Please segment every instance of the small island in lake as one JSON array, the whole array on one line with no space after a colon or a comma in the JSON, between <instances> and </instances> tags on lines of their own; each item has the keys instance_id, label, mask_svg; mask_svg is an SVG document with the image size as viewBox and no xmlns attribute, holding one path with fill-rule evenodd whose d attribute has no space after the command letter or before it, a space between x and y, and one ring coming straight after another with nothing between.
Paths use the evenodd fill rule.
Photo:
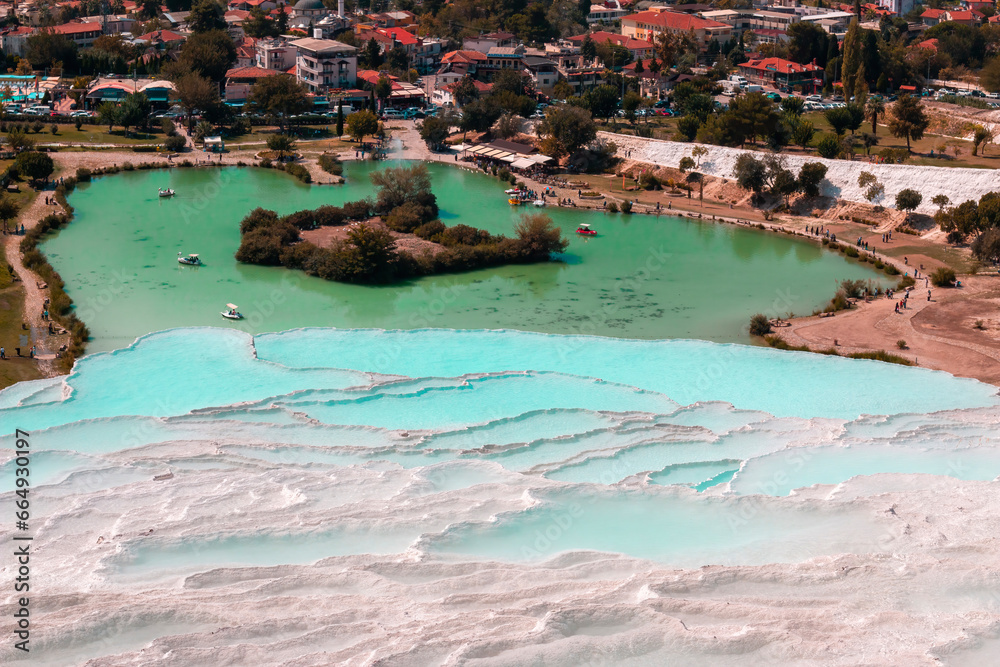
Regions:
<instances>
[{"instance_id":1,"label":"small island in lake","mask_svg":"<svg viewBox=\"0 0 1000 667\"><path fill-rule=\"evenodd\" d=\"M514 227L515 237L497 235L463 224L448 227L439 220L436 196L431 192L429 172L424 164L387 169L370 175L378 190L376 198L300 211L283 217L273 211L257 208L241 221L241 244L235 255L239 262L299 269L328 280L357 283L389 283L419 276L479 269L494 266L552 261L553 254L565 250L567 243L549 216L542 214L524 214Z\"/></svg>"}]
</instances>

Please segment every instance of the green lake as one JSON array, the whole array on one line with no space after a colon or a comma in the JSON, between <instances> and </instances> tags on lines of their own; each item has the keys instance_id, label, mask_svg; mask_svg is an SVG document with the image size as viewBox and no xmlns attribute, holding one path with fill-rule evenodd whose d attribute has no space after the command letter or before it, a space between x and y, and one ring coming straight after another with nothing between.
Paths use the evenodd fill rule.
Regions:
<instances>
[{"instance_id":1,"label":"green lake","mask_svg":"<svg viewBox=\"0 0 1000 667\"><path fill-rule=\"evenodd\" d=\"M367 174L385 164L347 163L343 186L308 186L280 172L255 168L181 169L121 173L80 185L70 199L76 213L73 223L44 242L43 249L63 279L93 337L89 352L125 347L140 335L169 328L205 325L240 328L254 333L312 326L347 328L507 328L563 334L579 333L632 338L692 338L723 342L749 342L746 325L752 313L808 313L828 302L840 279L879 278L877 273L810 242L723 224L668 217L610 215L549 207L545 209L571 240L563 262L521 265L415 280L396 286L374 287L333 283L281 268L241 265L232 257L239 243L239 220L257 205L284 213L357 199L374 193ZM449 165L429 164L444 223L466 224L509 235L520 212L508 206L501 181ZM235 324L220 316L227 302L236 303L247 319ZM200 253L204 267L187 267L177 263L177 253ZM600 233L594 238L579 237L573 230L585 221ZM177 196L160 200L157 188L175 188Z\"/></svg>"}]
</instances>

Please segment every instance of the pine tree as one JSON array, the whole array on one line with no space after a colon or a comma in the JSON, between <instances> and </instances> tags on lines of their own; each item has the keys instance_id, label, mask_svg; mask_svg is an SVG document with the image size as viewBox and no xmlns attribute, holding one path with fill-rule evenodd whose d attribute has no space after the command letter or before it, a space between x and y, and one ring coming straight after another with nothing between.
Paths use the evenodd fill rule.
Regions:
<instances>
[{"instance_id":1,"label":"pine tree","mask_svg":"<svg viewBox=\"0 0 1000 667\"><path fill-rule=\"evenodd\" d=\"M841 77L842 86L845 96L849 95L856 87L856 78L861 65L861 48L860 30L857 18L852 19L844 39L842 50Z\"/></svg>"}]
</instances>

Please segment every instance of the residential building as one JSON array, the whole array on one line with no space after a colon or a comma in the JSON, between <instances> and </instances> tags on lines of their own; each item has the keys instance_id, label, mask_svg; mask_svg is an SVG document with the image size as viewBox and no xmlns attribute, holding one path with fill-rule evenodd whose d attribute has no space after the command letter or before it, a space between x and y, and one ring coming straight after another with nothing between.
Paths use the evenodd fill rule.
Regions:
<instances>
[{"instance_id":1,"label":"residential building","mask_svg":"<svg viewBox=\"0 0 1000 667\"><path fill-rule=\"evenodd\" d=\"M255 65L260 68L285 72L296 65L297 49L284 39L277 38L275 39L258 39L255 45Z\"/></svg>"},{"instance_id":2,"label":"residential building","mask_svg":"<svg viewBox=\"0 0 1000 667\"><path fill-rule=\"evenodd\" d=\"M524 67L524 71L533 79L535 89L551 89L559 79L558 67L556 62L547 58L539 56L525 56L522 61Z\"/></svg>"},{"instance_id":3,"label":"residential building","mask_svg":"<svg viewBox=\"0 0 1000 667\"><path fill-rule=\"evenodd\" d=\"M522 65L522 61L524 54L524 49L522 45L515 47L495 47L486 52L487 60L482 67L495 70L508 69L520 69Z\"/></svg>"},{"instance_id":4,"label":"residential building","mask_svg":"<svg viewBox=\"0 0 1000 667\"><path fill-rule=\"evenodd\" d=\"M87 48L92 46L94 40L103 34L101 23L93 22L86 23L72 22L69 23L44 29L64 36L75 43L78 48Z\"/></svg>"},{"instance_id":5,"label":"residential building","mask_svg":"<svg viewBox=\"0 0 1000 667\"><path fill-rule=\"evenodd\" d=\"M373 89L383 76L391 82L391 93L386 103L386 107L398 107L423 106L426 99L426 93L422 88L400 80L396 77L379 71L369 70L357 70L357 79L366 81Z\"/></svg>"},{"instance_id":6,"label":"residential building","mask_svg":"<svg viewBox=\"0 0 1000 667\"><path fill-rule=\"evenodd\" d=\"M801 91L805 93L812 93L823 88L823 68L813 63L804 65L779 58L766 58L764 59L754 59L738 65L739 73L751 83L770 86L780 89L786 89L790 90L797 86L801 87Z\"/></svg>"},{"instance_id":7,"label":"residential building","mask_svg":"<svg viewBox=\"0 0 1000 667\"><path fill-rule=\"evenodd\" d=\"M186 36L169 30L158 30L135 38L134 42L163 51L168 51L176 47L181 46L186 39Z\"/></svg>"},{"instance_id":8,"label":"residential building","mask_svg":"<svg viewBox=\"0 0 1000 667\"><path fill-rule=\"evenodd\" d=\"M288 76L273 70L253 66L249 67L239 67L231 69L226 73L224 85L224 101L231 106L241 106L246 102L251 88L258 80L272 76Z\"/></svg>"},{"instance_id":9,"label":"residential building","mask_svg":"<svg viewBox=\"0 0 1000 667\"><path fill-rule=\"evenodd\" d=\"M595 4L591 5L587 20L588 24L601 23L609 24L620 19L628 14L628 10L626 10L618 0L607 0L602 4Z\"/></svg>"},{"instance_id":10,"label":"residential building","mask_svg":"<svg viewBox=\"0 0 1000 667\"><path fill-rule=\"evenodd\" d=\"M369 14L364 17L364 22L373 24L374 26L382 28L397 28L416 27L418 22L415 14L408 11L393 11L389 12Z\"/></svg>"},{"instance_id":11,"label":"residential building","mask_svg":"<svg viewBox=\"0 0 1000 667\"><path fill-rule=\"evenodd\" d=\"M597 31L589 34L579 35L567 38L567 41L577 48L583 43L584 39L588 36L597 44L608 42L624 46L631 52L633 60L651 58L654 50L654 45L649 41L632 38L625 35L618 34L602 31Z\"/></svg>"},{"instance_id":12,"label":"residential building","mask_svg":"<svg viewBox=\"0 0 1000 667\"><path fill-rule=\"evenodd\" d=\"M667 10L660 8L653 9L624 17L622 21L622 35L655 43L657 37L662 33L692 35L702 52L707 51L709 44L713 41L721 43L731 39L733 28L729 25L716 21L704 19L696 16Z\"/></svg>"},{"instance_id":13,"label":"residential building","mask_svg":"<svg viewBox=\"0 0 1000 667\"><path fill-rule=\"evenodd\" d=\"M5 54L14 55L21 57L25 56L25 45L27 37L35 33L36 29L28 26L20 26L9 30L3 33L2 38L2 49Z\"/></svg>"},{"instance_id":14,"label":"residential building","mask_svg":"<svg viewBox=\"0 0 1000 667\"><path fill-rule=\"evenodd\" d=\"M923 24L927 26L933 26L948 19L942 17L946 14L946 10L928 8L922 13L920 18Z\"/></svg>"},{"instance_id":15,"label":"residential building","mask_svg":"<svg viewBox=\"0 0 1000 667\"><path fill-rule=\"evenodd\" d=\"M472 50L487 53L493 48L504 47L514 47L517 43L516 36L510 33L496 32L494 33L482 34L477 37L469 37L464 39L463 44L463 50Z\"/></svg>"},{"instance_id":16,"label":"residential building","mask_svg":"<svg viewBox=\"0 0 1000 667\"><path fill-rule=\"evenodd\" d=\"M325 92L332 89L354 88L357 77L357 49L340 41L310 38L302 38L290 43L296 50L296 77L313 93Z\"/></svg>"}]
</instances>

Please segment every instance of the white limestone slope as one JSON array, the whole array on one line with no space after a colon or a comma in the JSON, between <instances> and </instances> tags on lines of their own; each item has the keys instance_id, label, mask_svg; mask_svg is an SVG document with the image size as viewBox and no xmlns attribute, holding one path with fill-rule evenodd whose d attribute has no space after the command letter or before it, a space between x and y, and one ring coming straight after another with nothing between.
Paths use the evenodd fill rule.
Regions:
<instances>
[{"instance_id":1,"label":"white limestone slope","mask_svg":"<svg viewBox=\"0 0 1000 667\"><path fill-rule=\"evenodd\" d=\"M861 171L870 171L885 185L886 195L883 204L890 205L899 191L909 187L923 194L923 201L917 212L931 213L937 210L931 201L935 195L944 194L955 204L971 199L977 199L987 192L1000 190L1000 172L988 169L955 168L906 165L872 164L863 159L851 161L787 155L781 155L787 167L797 173L803 163L820 162L828 166L828 172L822 186L822 195L854 202L866 202L862 189L856 184ZM678 167L681 158L691 155L691 149L697 144L649 139L601 132L599 138L613 142L618 146L617 157L668 167ZM721 146L707 145L709 154L701 160L700 172L722 178L733 178L733 169L739 155L749 151Z\"/></svg>"}]
</instances>

